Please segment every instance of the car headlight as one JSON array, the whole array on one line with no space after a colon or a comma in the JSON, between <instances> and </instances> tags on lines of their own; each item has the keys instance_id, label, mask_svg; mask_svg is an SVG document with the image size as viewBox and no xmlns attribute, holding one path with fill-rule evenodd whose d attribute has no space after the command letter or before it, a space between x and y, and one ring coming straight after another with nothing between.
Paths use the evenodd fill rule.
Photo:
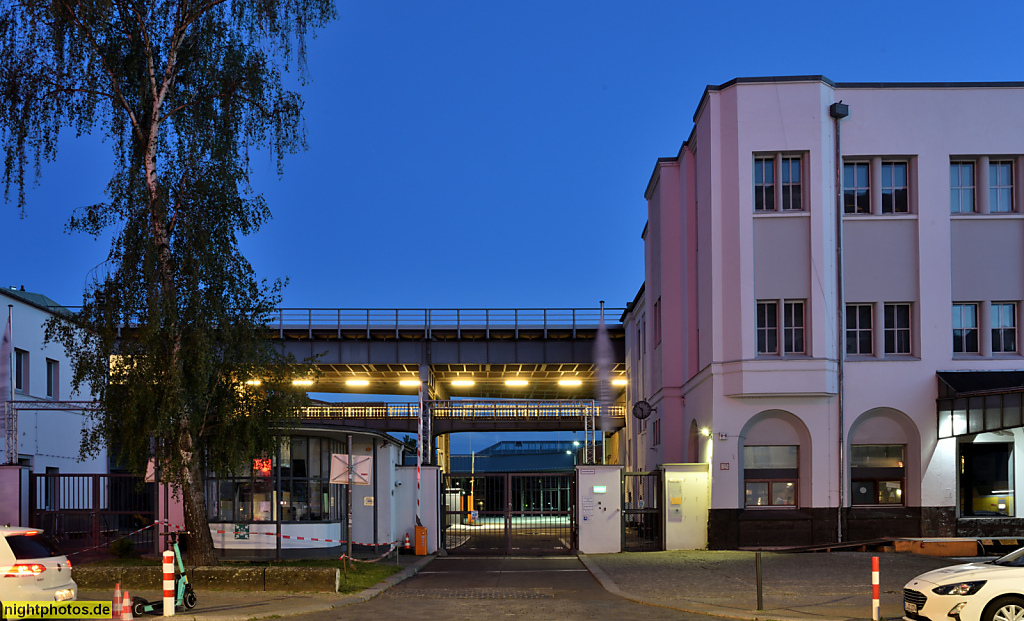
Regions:
<instances>
[{"instance_id":1,"label":"car headlight","mask_svg":"<svg viewBox=\"0 0 1024 621\"><path fill-rule=\"evenodd\" d=\"M934 588L933 592L938 595L954 595L961 596L972 595L978 592L986 583L986 581L975 581L971 582L966 582L944 585Z\"/></svg>"}]
</instances>

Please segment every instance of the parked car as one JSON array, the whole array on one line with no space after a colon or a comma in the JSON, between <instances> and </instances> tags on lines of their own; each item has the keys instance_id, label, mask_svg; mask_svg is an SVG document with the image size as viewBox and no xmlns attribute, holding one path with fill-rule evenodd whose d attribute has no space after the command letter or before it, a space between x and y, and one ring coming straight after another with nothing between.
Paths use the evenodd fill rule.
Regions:
<instances>
[{"instance_id":1,"label":"parked car","mask_svg":"<svg viewBox=\"0 0 1024 621\"><path fill-rule=\"evenodd\" d=\"M71 564L52 542L40 529L21 527L0 527L0 601L68 601L77 599L77 584L72 580Z\"/></svg>"},{"instance_id":2,"label":"parked car","mask_svg":"<svg viewBox=\"0 0 1024 621\"><path fill-rule=\"evenodd\" d=\"M975 562L943 568L925 573L910 581L904 588L904 619L914 621L1024 621L1024 547L1002 557L988 562Z\"/></svg>"}]
</instances>

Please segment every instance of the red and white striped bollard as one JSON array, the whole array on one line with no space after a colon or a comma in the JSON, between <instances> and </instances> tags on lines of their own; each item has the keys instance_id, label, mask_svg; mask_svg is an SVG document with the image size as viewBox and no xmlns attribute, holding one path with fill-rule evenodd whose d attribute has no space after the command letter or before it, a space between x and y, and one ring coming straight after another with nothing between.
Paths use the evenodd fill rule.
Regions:
<instances>
[{"instance_id":1,"label":"red and white striped bollard","mask_svg":"<svg viewBox=\"0 0 1024 621\"><path fill-rule=\"evenodd\" d=\"M174 551L167 550L163 552L162 562L163 566L163 617L174 616L175 612L174 573Z\"/></svg>"},{"instance_id":2,"label":"red and white striped bollard","mask_svg":"<svg viewBox=\"0 0 1024 621\"><path fill-rule=\"evenodd\" d=\"M872 621L879 621L879 611L880 607L879 596L879 557L873 555L872 560L872 594L873 598L872 607Z\"/></svg>"}]
</instances>

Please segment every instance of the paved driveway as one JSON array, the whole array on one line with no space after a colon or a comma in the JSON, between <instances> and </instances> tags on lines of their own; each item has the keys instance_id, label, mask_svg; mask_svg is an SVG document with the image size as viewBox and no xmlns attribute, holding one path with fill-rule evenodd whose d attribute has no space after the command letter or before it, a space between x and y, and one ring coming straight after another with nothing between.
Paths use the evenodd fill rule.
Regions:
<instances>
[{"instance_id":1,"label":"paved driveway","mask_svg":"<svg viewBox=\"0 0 1024 621\"><path fill-rule=\"evenodd\" d=\"M296 616L288 619L356 619L372 621L390 621L417 618L475 621L524 618L533 621L565 621L588 618L647 621L708 619L703 615L690 615L674 610L631 602L604 590L575 556L569 557L441 557L434 560L416 575L369 601L339 608L330 612Z\"/></svg>"}]
</instances>

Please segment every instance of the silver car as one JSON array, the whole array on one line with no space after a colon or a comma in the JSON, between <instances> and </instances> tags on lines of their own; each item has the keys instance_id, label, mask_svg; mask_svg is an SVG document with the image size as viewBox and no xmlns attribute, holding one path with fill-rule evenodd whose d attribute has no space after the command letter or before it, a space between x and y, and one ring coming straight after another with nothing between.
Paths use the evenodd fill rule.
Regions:
<instances>
[{"instance_id":1,"label":"silver car","mask_svg":"<svg viewBox=\"0 0 1024 621\"><path fill-rule=\"evenodd\" d=\"M921 575L909 582L904 589L904 619L911 621L1024 621L1024 547L1010 554L989 562L975 562L934 570Z\"/></svg>"},{"instance_id":2,"label":"silver car","mask_svg":"<svg viewBox=\"0 0 1024 621\"><path fill-rule=\"evenodd\" d=\"M0 527L0 601L30 601L53 602L77 600L77 584L73 581L70 562L39 529L23 527Z\"/></svg>"}]
</instances>

